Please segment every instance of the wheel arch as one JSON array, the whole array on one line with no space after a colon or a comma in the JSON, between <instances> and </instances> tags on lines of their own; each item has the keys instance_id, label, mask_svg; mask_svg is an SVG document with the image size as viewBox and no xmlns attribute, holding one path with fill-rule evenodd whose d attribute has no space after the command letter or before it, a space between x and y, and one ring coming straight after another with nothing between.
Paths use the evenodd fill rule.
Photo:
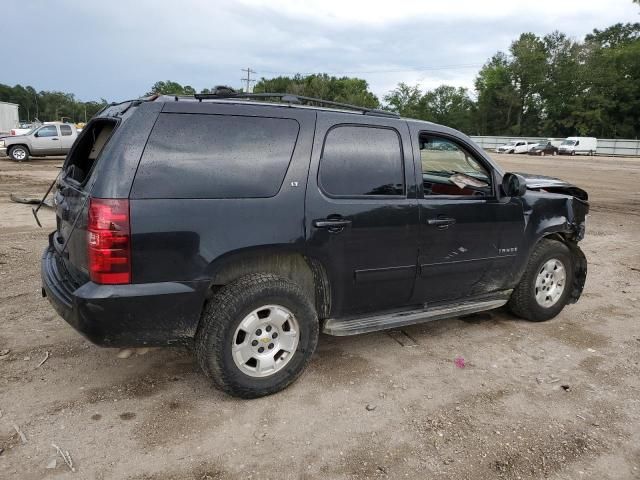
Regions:
<instances>
[{"instance_id":1,"label":"wheel arch","mask_svg":"<svg viewBox=\"0 0 640 480\"><path fill-rule=\"evenodd\" d=\"M528 264L529 258L536 247L542 240L554 240L564 244L568 247L572 255L573 261L573 280L572 291L569 299L569 303L576 303L580 297L584 288L586 282L587 268L587 263L586 256L577 243L573 238L573 232L567 231L552 231L543 233L531 247L525 265ZM520 273L520 278L524 271Z\"/></svg>"},{"instance_id":2,"label":"wheel arch","mask_svg":"<svg viewBox=\"0 0 640 480\"><path fill-rule=\"evenodd\" d=\"M328 318L331 310L331 288L329 279L325 266L318 260L308 256L299 251L283 249L276 247L266 247L262 248L254 248L231 252L216 260L209 268L210 285L209 292L209 299L219 289L241 277L256 273L270 273L286 278L299 285L312 301L320 319Z\"/></svg>"},{"instance_id":3,"label":"wheel arch","mask_svg":"<svg viewBox=\"0 0 640 480\"><path fill-rule=\"evenodd\" d=\"M6 147L7 149L7 153L9 153L14 147L18 147L19 146L24 147L27 151L29 155L31 155L31 151L29 145L25 143L14 143L16 144L11 144Z\"/></svg>"}]
</instances>

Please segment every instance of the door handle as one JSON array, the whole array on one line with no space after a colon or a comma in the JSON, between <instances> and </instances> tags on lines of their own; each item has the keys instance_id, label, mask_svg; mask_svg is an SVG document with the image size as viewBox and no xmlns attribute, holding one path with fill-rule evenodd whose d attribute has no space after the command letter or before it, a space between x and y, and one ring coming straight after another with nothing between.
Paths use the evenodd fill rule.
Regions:
<instances>
[{"instance_id":1,"label":"door handle","mask_svg":"<svg viewBox=\"0 0 640 480\"><path fill-rule=\"evenodd\" d=\"M453 225L457 222L454 218L439 216L436 218L428 219L427 222L429 226L435 226L440 229L445 229L452 225Z\"/></svg>"},{"instance_id":2,"label":"door handle","mask_svg":"<svg viewBox=\"0 0 640 480\"><path fill-rule=\"evenodd\" d=\"M352 221L347 219L339 218L327 218L325 219L314 220L313 223L314 227L319 228L327 229L333 233L341 232L344 228L351 225Z\"/></svg>"},{"instance_id":3,"label":"door handle","mask_svg":"<svg viewBox=\"0 0 640 480\"><path fill-rule=\"evenodd\" d=\"M50 140L54 141L58 141L59 139L57 138L53 138Z\"/></svg>"}]
</instances>

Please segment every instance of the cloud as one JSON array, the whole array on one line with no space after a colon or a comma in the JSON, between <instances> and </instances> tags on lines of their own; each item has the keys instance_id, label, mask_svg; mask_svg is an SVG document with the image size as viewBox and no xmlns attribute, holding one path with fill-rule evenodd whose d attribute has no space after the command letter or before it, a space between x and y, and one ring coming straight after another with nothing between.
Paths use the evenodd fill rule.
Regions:
<instances>
[{"instance_id":1,"label":"cloud","mask_svg":"<svg viewBox=\"0 0 640 480\"><path fill-rule=\"evenodd\" d=\"M505 50L521 32L530 31L541 35L557 29L579 39L594 28L603 28L616 22L637 20L638 7L629 0L615 0L589 4L572 0L564 1L510 2L461 0L450 2L408 0L394 2L391 9L388 2L316 0L302 2L285 0L224 2L185 0L178 2L140 1L82 2L62 0L53 3L42 0L33 2L12 2L3 8L4 17L13 20L3 24L4 38L13 39L3 53L3 83L31 84L38 89L52 89L73 92L85 100L103 97L112 100L135 97L145 93L155 81L170 79L199 89L219 84L240 86L241 68L251 67L261 76L270 77L280 73L315 72L355 75L367 79L375 92L381 96L401 81L430 88L445 83L471 88L479 66L498 50Z\"/></svg>"}]
</instances>

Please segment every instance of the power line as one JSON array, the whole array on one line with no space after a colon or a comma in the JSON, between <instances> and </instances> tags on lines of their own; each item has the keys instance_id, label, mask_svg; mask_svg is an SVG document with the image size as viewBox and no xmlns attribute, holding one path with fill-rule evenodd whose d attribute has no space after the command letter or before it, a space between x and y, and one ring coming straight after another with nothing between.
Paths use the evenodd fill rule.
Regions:
<instances>
[{"instance_id":1,"label":"power line","mask_svg":"<svg viewBox=\"0 0 640 480\"><path fill-rule=\"evenodd\" d=\"M241 78L241 81L246 82L246 90L244 90L248 93L251 93L251 84L256 82L256 80L252 79L251 78L251 74L255 74L258 72L256 72L249 67L245 68L247 69L241 69L241 71L246 72L246 78Z\"/></svg>"},{"instance_id":2,"label":"power line","mask_svg":"<svg viewBox=\"0 0 640 480\"><path fill-rule=\"evenodd\" d=\"M396 73L407 72L419 72L437 70L472 68L477 68L482 67L484 63L480 64L462 64L442 65L409 67L398 69L363 70L359 71L324 71L321 73L333 74L331 75L360 74ZM283 75L292 75L296 74L305 75L310 75L317 72L272 71L262 70L259 72L252 72L255 73Z\"/></svg>"}]
</instances>

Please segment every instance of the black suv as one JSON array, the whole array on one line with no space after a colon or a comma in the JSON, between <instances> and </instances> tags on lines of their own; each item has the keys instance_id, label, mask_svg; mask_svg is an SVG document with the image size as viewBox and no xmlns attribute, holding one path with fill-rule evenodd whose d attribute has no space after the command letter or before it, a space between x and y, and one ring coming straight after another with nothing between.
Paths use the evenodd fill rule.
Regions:
<instances>
[{"instance_id":1,"label":"black suv","mask_svg":"<svg viewBox=\"0 0 640 480\"><path fill-rule=\"evenodd\" d=\"M282 94L225 94L190 97L157 97L108 106L88 123L66 159L55 189L57 224L42 259L43 293L62 317L95 344L124 347L193 344L198 363L218 387L235 396L256 397L282 390L300 375L314 352L320 331L332 335L351 335L507 306L514 314L532 321L548 320L580 297L586 277L586 259L577 244L583 238L588 205L586 192L558 179L503 172L474 142L456 130L428 122L401 118L391 113Z\"/></svg>"}]
</instances>

